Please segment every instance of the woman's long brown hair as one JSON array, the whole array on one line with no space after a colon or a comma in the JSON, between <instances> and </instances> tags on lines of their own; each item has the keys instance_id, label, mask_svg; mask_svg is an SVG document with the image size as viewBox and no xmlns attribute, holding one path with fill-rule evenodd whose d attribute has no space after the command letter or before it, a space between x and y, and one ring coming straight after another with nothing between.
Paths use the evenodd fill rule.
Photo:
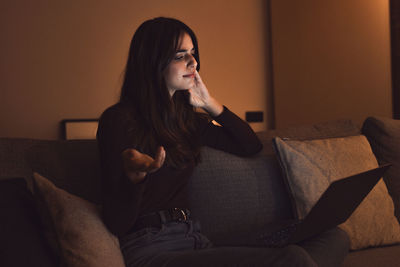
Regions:
<instances>
[{"instance_id":1,"label":"woman's long brown hair","mask_svg":"<svg viewBox=\"0 0 400 267\"><path fill-rule=\"evenodd\" d=\"M159 145L163 145L167 153L166 163L177 168L183 167L190 161L198 162L200 149L198 128L199 120L199 115L188 102L188 91L176 91L172 98L171 98L164 79L163 72L175 55L178 48L180 39L183 33L187 33L191 37L194 47L197 70L200 69L199 51L196 36L188 26L176 19L159 17L144 22L137 30L132 39L121 92L120 101L131 105L133 111L135 139L137 138L137 145L141 152L153 155Z\"/></svg>"}]
</instances>

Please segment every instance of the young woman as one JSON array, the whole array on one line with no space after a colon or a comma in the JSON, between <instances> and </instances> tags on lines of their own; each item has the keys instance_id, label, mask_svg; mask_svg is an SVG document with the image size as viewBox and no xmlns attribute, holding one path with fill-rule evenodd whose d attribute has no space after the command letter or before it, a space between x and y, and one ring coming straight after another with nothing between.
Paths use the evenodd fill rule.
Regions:
<instances>
[{"instance_id":1,"label":"young woman","mask_svg":"<svg viewBox=\"0 0 400 267\"><path fill-rule=\"evenodd\" d=\"M198 72L200 68L199 51L196 36L188 26L177 20L169 18L156 18L144 22L137 30L132 39L120 101L108 109L101 115L97 136L100 152L103 175L103 217L107 226L119 239L127 266L186 266L225 264L237 264L239 259L246 259L247 264L260 264L271 267L274 263L289 266L315 266L315 262L304 249L298 246L290 246L283 249L257 248L215 248L207 238L200 233L198 223L191 221L188 199L188 180L200 158L200 146L208 146L242 156L252 155L262 150L262 144L248 125L210 95ZM221 126L213 125L212 120L217 121ZM206 112L199 113L196 109L201 109Z\"/></svg>"}]
</instances>

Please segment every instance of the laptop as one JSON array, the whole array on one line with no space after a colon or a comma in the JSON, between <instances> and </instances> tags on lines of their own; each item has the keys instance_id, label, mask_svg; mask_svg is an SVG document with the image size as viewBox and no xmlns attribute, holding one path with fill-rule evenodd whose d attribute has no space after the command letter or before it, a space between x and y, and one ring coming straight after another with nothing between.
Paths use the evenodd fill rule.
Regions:
<instances>
[{"instance_id":1,"label":"laptop","mask_svg":"<svg viewBox=\"0 0 400 267\"><path fill-rule=\"evenodd\" d=\"M314 206L303 220L293 220L276 223L276 222L265 227L270 230L259 237L264 245L271 247L279 247L300 242L335 227L340 224L345 222L368 194L378 182L391 164L385 164L376 168L332 182Z\"/></svg>"}]
</instances>

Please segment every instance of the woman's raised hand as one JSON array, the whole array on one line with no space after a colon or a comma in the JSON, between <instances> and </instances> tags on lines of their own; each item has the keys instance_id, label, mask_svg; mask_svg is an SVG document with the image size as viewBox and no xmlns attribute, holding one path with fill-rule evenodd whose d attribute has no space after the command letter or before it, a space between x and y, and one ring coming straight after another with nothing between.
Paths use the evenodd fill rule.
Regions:
<instances>
[{"instance_id":1,"label":"woman's raised hand","mask_svg":"<svg viewBox=\"0 0 400 267\"><path fill-rule=\"evenodd\" d=\"M209 100L210 100L210 96L208 91L199 74L196 69L195 74L194 81L194 85L193 87L189 89L190 97L190 104L195 107L199 107L201 108L205 107Z\"/></svg>"},{"instance_id":2,"label":"woman's raised hand","mask_svg":"<svg viewBox=\"0 0 400 267\"><path fill-rule=\"evenodd\" d=\"M202 108L208 112L213 116L217 116L218 115L223 111L223 107L217 100L210 96L208 90L202 80L199 74L196 69L194 79L195 83L193 87L188 90L190 94L190 96L189 101L192 106Z\"/></svg>"},{"instance_id":3,"label":"woman's raised hand","mask_svg":"<svg viewBox=\"0 0 400 267\"><path fill-rule=\"evenodd\" d=\"M125 149L122 153L122 157L124 170L127 177L134 183L138 183L144 179L147 173L151 173L156 171L161 168L165 160L166 154L164 149L161 145L157 150L157 152L154 159L148 155L140 152L135 149Z\"/></svg>"}]
</instances>

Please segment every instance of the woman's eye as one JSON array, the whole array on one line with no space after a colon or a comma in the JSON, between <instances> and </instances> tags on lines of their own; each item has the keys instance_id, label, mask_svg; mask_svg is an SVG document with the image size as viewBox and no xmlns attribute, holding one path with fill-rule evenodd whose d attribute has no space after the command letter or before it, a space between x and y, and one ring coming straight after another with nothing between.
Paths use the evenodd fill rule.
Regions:
<instances>
[{"instance_id":1,"label":"woman's eye","mask_svg":"<svg viewBox=\"0 0 400 267\"><path fill-rule=\"evenodd\" d=\"M185 57L181 55L177 55L177 57L176 55L174 59L176 60L180 60L184 58Z\"/></svg>"},{"instance_id":2,"label":"woman's eye","mask_svg":"<svg viewBox=\"0 0 400 267\"><path fill-rule=\"evenodd\" d=\"M181 60L185 59L186 55L188 57L190 56L187 54L178 54L180 55L176 55L174 59L175 60ZM196 54L194 53L189 54L193 57L195 57Z\"/></svg>"}]
</instances>

